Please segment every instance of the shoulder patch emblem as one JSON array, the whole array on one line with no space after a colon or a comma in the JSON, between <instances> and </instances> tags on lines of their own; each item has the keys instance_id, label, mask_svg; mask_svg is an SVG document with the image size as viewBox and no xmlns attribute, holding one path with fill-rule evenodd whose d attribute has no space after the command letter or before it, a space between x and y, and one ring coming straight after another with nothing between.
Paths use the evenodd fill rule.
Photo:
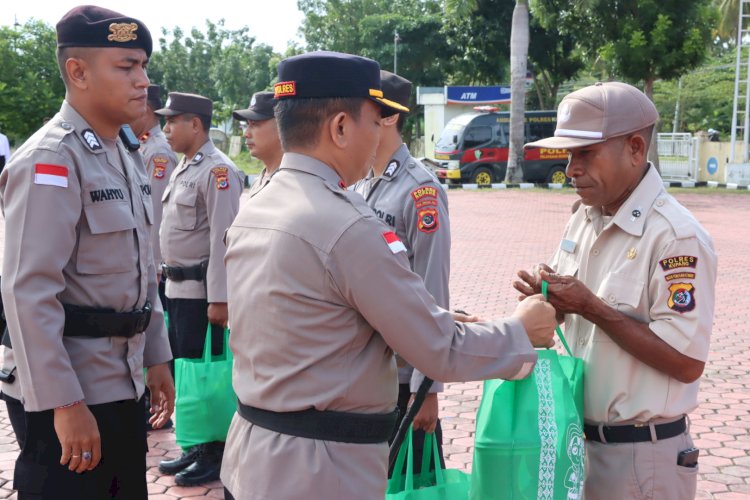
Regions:
<instances>
[{"instance_id":1,"label":"shoulder patch emblem","mask_svg":"<svg viewBox=\"0 0 750 500\"><path fill-rule=\"evenodd\" d=\"M677 279L695 279L696 274L692 272L678 272L669 274L664 277L667 282L673 281Z\"/></svg>"},{"instance_id":2,"label":"shoulder patch emblem","mask_svg":"<svg viewBox=\"0 0 750 500\"><path fill-rule=\"evenodd\" d=\"M406 247L403 243L393 231L382 232L382 235L386 243L393 254L406 251Z\"/></svg>"},{"instance_id":3,"label":"shoulder patch emblem","mask_svg":"<svg viewBox=\"0 0 750 500\"><path fill-rule=\"evenodd\" d=\"M101 144L95 132L91 129L86 129L81 132L81 136L85 142L92 151L102 149Z\"/></svg>"},{"instance_id":4,"label":"shoulder patch emblem","mask_svg":"<svg viewBox=\"0 0 750 500\"><path fill-rule=\"evenodd\" d=\"M66 188L68 187L68 169L66 166L36 163L35 170L34 183L40 185L48 185Z\"/></svg>"},{"instance_id":5,"label":"shoulder patch emblem","mask_svg":"<svg viewBox=\"0 0 750 500\"><path fill-rule=\"evenodd\" d=\"M410 193L415 202L419 201L421 199L426 197L433 198L437 199L437 188L430 186L423 186L417 188Z\"/></svg>"},{"instance_id":6,"label":"shoulder patch emblem","mask_svg":"<svg viewBox=\"0 0 750 500\"><path fill-rule=\"evenodd\" d=\"M676 256L664 259L660 261L660 265L664 271L669 271L674 269L688 267L692 268L696 268L698 258L694 256Z\"/></svg>"},{"instance_id":7,"label":"shoulder patch emblem","mask_svg":"<svg viewBox=\"0 0 750 500\"><path fill-rule=\"evenodd\" d=\"M161 179L165 178L166 174L166 167L163 165L158 164L154 163L153 177L157 179Z\"/></svg>"},{"instance_id":8,"label":"shoulder patch emblem","mask_svg":"<svg viewBox=\"0 0 750 500\"><path fill-rule=\"evenodd\" d=\"M218 190L225 190L229 188L228 171L228 167L216 167L211 170L211 172L214 176L216 180L216 186Z\"/></svg>"},{"instance_id":9,"label":"shoulder patch emblem","mask_svg":"<svg viewBox=\"0 0 750 500\"><path fill-rule=\"evenodd\" d=\"M425 208L418 211L417 226L418 230L424 233L432 233L438 230L439 226L438 213L437 209L433 208Z\"/></svg>"},{"instance_id":10,"label":"shoulder patch emblem","mask_svg":"<svg viewBox=\"0 0 750 500\"><path fill-rule=\"evenodd\" d=\"M669 286L670 295L668 301L668 307L680 313L691 311L695 308L695 289L693 285L688 283L675 283Z\"/></svg>"},{"instance_id":11,"label":"shoulder patch emblem","mask_svg":"<svg viewBox=\"0 0 750 500\"><path fill-rule=\"evenodd\" d=\"M392 177L395 173L400 165L400 163L396 160L392 160L388 165L386 169L383 174L384 177Z\"/></svg>"}]
</instances>

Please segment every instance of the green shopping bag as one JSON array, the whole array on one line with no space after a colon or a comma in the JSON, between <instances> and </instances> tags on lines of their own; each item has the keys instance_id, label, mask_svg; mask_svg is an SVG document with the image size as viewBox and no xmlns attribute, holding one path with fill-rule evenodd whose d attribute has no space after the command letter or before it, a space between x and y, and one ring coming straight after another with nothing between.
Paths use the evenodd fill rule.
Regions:
<instances>
[{"instance_id":1,"label":"green shopping bag","mask_svg":"<svg viewBox=\"0 0 750 500\"><path fill-rule=\"evenodd\" d=\"M232 387L232 369L233 357L228 345L229 337L229 329L224 329L224 345L223 354L216 356L211 356L211 326L209 324L202 359L179 358L175 360L176 397L175 412L176 425L175 430L177 444L185 450L198 444L216 441L225 441L231 420L237 407L237 400Z\"/></svg>"},{"instance_id":2,"label":"green shopping bag","mask_svg":"<svg viewBox=\"0 0 750 500\"><path fill-rule=\"evenodd\" d=\"M529 499L550 500L561 499L572 500L581 498L584 473L583 407L583 360L573 357L559 326L556 331L569 356L561 356L552 350L538 350L538 361L531 375L525 379L513 381L486 380L478 413L470 495L471 500L504 500Z\"/></svg>"},{"instance_id":3,"label":"green shopping bag","mask_svg":"<svg viewBox=\"0 0 750 500\"><path fill-rule=\"evenodd\" d=\"M423 451L421 471L418 475L413 473L413 427L410 426L395 461L393 476L389 480L385 496L385 500L463 500L467 498L470 481L470 476L462 471L451 469L441 469L437 442L433 434L426 433ZM436 466L435 470L429 471L431 458ZM406 461L406 474L403 473L405 459Z\"/></svg>"}]
</instances>

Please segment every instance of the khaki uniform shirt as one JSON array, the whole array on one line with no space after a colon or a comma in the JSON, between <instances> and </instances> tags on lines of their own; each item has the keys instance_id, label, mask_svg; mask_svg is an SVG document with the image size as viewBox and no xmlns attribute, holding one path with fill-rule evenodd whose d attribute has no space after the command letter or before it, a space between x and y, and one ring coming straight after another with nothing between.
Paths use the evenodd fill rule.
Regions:
<instances>
[{"instance_id":1,"label":"khaki uniform shirt","mask_svg":"<svg viewBox=\"0 0 750 500\"><path fill-rule=\"evenodd\" d=\"M171 357L161 306L156 293L156 276L150 242L150 234L153 218L149 185L141 155L127 152L120 140L106 141L96 135L90 125L65 101L60 112L22 146L0 176L0 201L6 220L2 291L23 403L27 411L43 411L83 399L90 405L139 398L144 392L143 367L168 362ZM121 337L94 338L62 336L65 317L62 303L124 311L142 308L149 299L153 311L147 332L128 339Z\"/></svg>"},{"instance_id":2,"label":"khaki uniform shirt","mask_svg":"<svg viewBox=\"0 0 750 500\"><path fill-rule=\"evenodd\" d=\"M659 175L652 166L637 188L607 223L597 207L579 206L571 218L551 265L559 274L574 275L604 301L626 315L648 325L651 331L680 353L701 361L707 360L713 317L717 259L711 238L690 212L665 191ZM645 364L619 347L603 330L577 315L566 315L565 331L574 354L585 360L585 418L592 423L628 423L675 417L688 413L696 407L699 381L685 384Z\"/></svg>"},{"instance_id":3,"label":"khaki uniform shirt","mask_svg":"<svg viewBox=\"0 0 750 500\"><path fill-rule=\"evenodd\" d=\"M405 246L411 269L424 279L425 287L441 308L449 309L450 248L451 242L447 195L431 172L410 155L408 148L404 143L394 154L382 175L375 178L372 173L354 186L354 190L363 196L375 213L386 225L390 226ZM416 393L424 377L420 372L408 364L399 368L399 384L410 384L411 392ZM429 392L442 392L442 383L434 382Z\"/></svg>"},{"instance_id":4,"label":"khaki uniform shirt","mask_svg":"<svg viewBox=\"0 0 750 500\"><path fill-rule=\"evenodd\" d=\"M268 173L265 167L257 176L249 189L249 197L253 196L267 185L271 178L272 178L273 174L268 174Z\"/></svg>"},{"instance_id":5,"label":"khaki uniform shirt","mask_svg":"<svg viewBox=\"0 0 750 500\"><path fill-rule=\"evenodd\" d=\"M328 166L308 156L286 153L272 182L246 202L226 236L231 347L234 354L233 386L241 403L277 412L317 409L367 413L388 413L395 408L397 396L397 373L394 350L432 379L447 381L525 377L533 367L537 357L519 320L513 319L485 323L455 324L449 311L439 307L419 276L411 271L404 246L358 195L341 187L338 175ZM357 498L383 498L387 473L387 443L364 445L298 438L265 430L235 416L227 441L221 479L236 498L280 500L306 498L346 499ZM305 481L289 481L289 471L309 470Z\"/></svg>"},{"instance_id":6,"label":"khaki uniform shirt","mask_svg":"<svg viewBox=\"0 0 750 500\"><path fill-rule=\"evenodd\" d=\"M158 124L140 137L141 145L140 149L151 185L152 193L154 220L152 235L152 243L154 254L154 262L157 267L157 271L161 272L160 267L162 260L159 237L159 232L162 219L162 206L161 199L177 163L177 158L167 142L166 137Z\"/></svg>"},{"instance_id":7,"label":"khaki uniform shirt","mask_svg":"<svg viewBox=\"0 0 750 500\"><path fill-rule=\"evenodd\" d=\"M223 236L238 212L240 196L244 187L244 175L209 139L191 159L183 158L172 175L163 196L163 220L160 236L163 260L167 265L177 267L191 267L208 259L207 283L191 280L178 282L167 279L165 294L170 298L207 299L209 303L227 303L226 272L223 261L225 249Z\"/></svg>"}]
</instances>

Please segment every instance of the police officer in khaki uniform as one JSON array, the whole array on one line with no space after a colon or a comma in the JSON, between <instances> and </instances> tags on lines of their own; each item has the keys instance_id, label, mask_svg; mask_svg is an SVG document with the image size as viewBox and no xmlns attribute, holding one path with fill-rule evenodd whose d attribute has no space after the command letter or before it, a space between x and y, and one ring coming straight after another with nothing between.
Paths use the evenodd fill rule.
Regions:
<instances>
[{"instance_id":1,"label":"police officer in khaki uniform","mask_svg":"<svg viewBox=\"0 0 750 500\"><path fill-rule=\"evenodd\" d=\"M714 293L717 260L711 238L691 214L664 190L661 177L646 157L658 113L652 102L639 90L623 83L610 82L587 87L566 96L559 106L556 136L531 143L526 146L569 149L568 174L580 198L549 268L541 264L535 273L521 271L515 288L527 295L539 289L540 279L549 280L549 300L565 317L565 330L575 354L586 362L585 394L586 474L584 497L588 500L619 498L689 499L696 495L697 455L688 431L687 414L696 409L700 377L708 355L714 308Z\"/></svg>"},{"instance_id":2,"label":"police officer in khaki uniform","mask_svg":"<svg viewBox=\"0 0 750 500\"><path fill-rule=\"evenodd\" d=\"M556 312L538 296L521 304L512 318L484 323L456 324L450 312L440 307L425 288L421 278L410 270L406 249L393 230L378 219L360 195L345 188L364 177L373 163L381 129L381 112L405 111L405 107L382 96L379 64L366 58L331 52L313 52L281 61L275 113L285 154L274 179L245 204L226 236L228 288L233 335L230 342L235 361L233 384L241 404L229 430L221 480L235 498L287 500L305 498L328 499L383 498L387 475L388 440L395 424L398 381L394 350L429 377L445 381L496 377L519 378L530 374L537 357L532 345L549 345Z\"/></svg>"},{"instance_id":3,"label":"police officer in khaki uniform","mask_svg":"<svg viewBox=\"0 0 750 500\"><path fill-rule=\"evenodd\" d=\"M173 150L184 155L171 177L163 196L163 220L160 236L163 259L163 272L167 279L166 290L170 340L174 358L202 358L209 323L213 354L221 354L227 317L226 271L223 260L225 249L223 235L237 214L245 177L225 154L217 149L208 136L212 114L212 101L200 95L171 92L164 108L157 110L157 114L166 117L165 134ZM218 479L223 447L221 441L195 446L176 459L160 462L160 469L163 473L176 474L176 484L183 486L193 486Z\"/></svg>"},{"instance_id":4,"label":"police officer in khaki uniform","mask_svg":"<svg viewBox=\"0 0 750 500\"><path fill-rule=\"evenodd\" d=\"M167 362L172 359L161 309L156 296L156 275L149 238L153 219L148 181L136 140L117 138L120 127L145 113L148 79L144 70L153 45L148 29L136 19L99 7L85 6L72 9L57 24L58 59L67 94L59 113L21 147L0 177L0 201L6 220L2 291L22 402L26 411L27 438L15 466L14 484L20 499L97 498L146 499L146 438L141 395L144 390L144 365L156 415L152 422L158 428L170 417L175 392ZM55 244L39 244L39 237Z\"/></svg>"},{"instance_id":5,"label":"police officer in khaki uniform","mask_svg":"<svg viewBox=\"0 0 750 500\"><path fill-rule=\"evenodd\" d=\"M402 110L382 119L381 137L373 167L366 178L355 185L354 190L362 195L378 217L393 230L405 246L411 269L423 279L427 290L435 299L438 305L445 309L449 308L450 249L451 240L447 196L437 180L429 170L411 155L401 136L406 114ZM425 432L435 433L442 462L442 431L438 417L438 404L437 393L442 392L442 383L434 381L424 402L414 419L414 471L421 471L421 458ZM407 364L399 369L399 385L398 406L402 419L410 400L417 391L424 378L419 371ZM390 72L381 70L382 90L385 98L408 107L412 88L411 82Z\"/></svg>"},{"instance_id":6,"label":"police officer in khaki uniform","mask_svg":"<svg viewBox=\"0 0 750 500\"><path fill-rule=\"evenodd\" d=\"M154 220L152 238L152 243L154 251L154 259L158 275L161 276L161 265L162 260L160 247L159 234L162 218L162 197L177 163L177 157L170 147L162 130L159 117L154 111L162 108L161 93L159 85L151 84L148 88L147 111L142 117L130 124L133 131L136 135L141 144L140 150L144 160L150 182L152 193Z\"/></svg>"},{"instance_id":7,"label":"police officer in khaki uniform","mask_svg":"<svg viewBox=\"0 0 750 500\"><path fill-rule=\"evenodd\" d=\"M274 115L274 109L275 101L273 92L256 92L252 97L248 109L233 111L234 119L245 122L245 130L244 134L248 149L253 157L257 158L264 163L264 168L255 180L249 191L251 197L266 185L272 176L277 170L283 155L276 122Z\"/></svg>"}]
</instances>

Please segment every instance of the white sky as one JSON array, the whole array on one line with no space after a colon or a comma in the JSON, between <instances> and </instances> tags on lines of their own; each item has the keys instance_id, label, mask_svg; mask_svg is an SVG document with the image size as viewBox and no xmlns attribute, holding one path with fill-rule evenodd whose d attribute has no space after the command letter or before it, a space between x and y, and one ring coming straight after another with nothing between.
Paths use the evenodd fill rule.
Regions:
<instances>
[{"instance_id":1,"label":"white sky","mask_svg":"<svg viewBox=\"0 0 750 500\"><path fill-rule=\"evenodd\" d=\"M159 47L157 40L161 34L161 28L165 27L171 30L175 26L179 26L188 32L193 26L205 32L205 19L215 22L224 17L226 28L235 29L248 26L250 35L255 37L257 43L264 43L270 45L278 52L284 52L289 40L302 44L297 32L304 16L297 8L297 0L207 0L203 1L187 0L180 1L152 0L3 0L0 9L0 25L13 26L15 17L21 25L31 18L45 21L53 27L65 13L75 6L85 4L95 4L137 18L147 25L153 36L155 49Z\"/></svg>"}]
</instances>

